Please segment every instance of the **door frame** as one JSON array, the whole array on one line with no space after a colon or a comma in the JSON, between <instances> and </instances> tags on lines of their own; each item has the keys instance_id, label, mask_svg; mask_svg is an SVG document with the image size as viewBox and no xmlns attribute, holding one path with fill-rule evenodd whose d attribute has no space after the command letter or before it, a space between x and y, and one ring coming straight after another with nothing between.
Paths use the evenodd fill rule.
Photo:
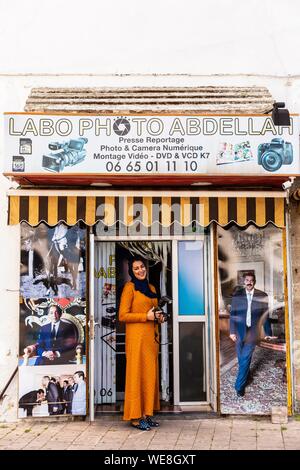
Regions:
<instances>
[{"instance_id":1,"label":"door frame","mask_svg":"<svg viewBox=\"0 0 300 470\"><path fill-rule=\"evenodd\" d=\"M205 234L186 235L167 237L166 235L162 236L109 236L95 236L91 226L89 236L89 316L88 327L89 349L89 384L88 388L89 404L89 421L95 421L95 402L94 395L95 373L95 318L94 268L95 242L142 241L161 241L170 242L172 247L172 270L176 265L176 273L172 275L173 309L173 315L176 307L178 310L178 289L177 284L178 272L177 245L178 241L190 241L205 240ZM205 322L205 361L206 383L206 401L192 402L179 402L179 348L177 336L175 340L175 330L178 336L178 322L175 322L175 316L173 316L173 377L174 407L176 404L186 406L192 410L192 406L211 406L214 411L216 408L216 395L213 404L209 398L210 394L209 388L210 380L209 353L216 357L216 347L215 334L210 335L213 340L209 352L208 349L208 326L207 315L201 316L190 316L186 320L191 322L195 321ZM205 249L205 273L209 268L212 275L212 280L211 293L216 292L214 268L215 258L212 226L210 226L209 231L207 235L210 240L210 252L207 257ZM210 295L207 283L205 283L205 304L207 309L207 302L210 302L211 308L210 314L211 328L214 328L216 314L214 296ZM213 372L215 385L217 383L218 371L216 368ZM175 341L177 344L175 350ZM208 268L208 261L210 265Z\"/></svg>"},{"instance_id":2,"label":"door frame","mask_svg":"<svg viewBox=\"0 0 300 470\"><path fill-rule=\"evenodd\" d=\"M215 312L215 301L213 293L216 291L215 286L215 262L213 236L213 229L211 225L208 232L201 235L178 237L172 240L172 268L173 274L172 278L173 306L173 350L174 390L174 405L183 406L190 410L197 409L202 406L210 406L214 412L217 406L217 391L216 387L218 372L217 367L210 371L210 363L217 364L212 360L216 357ZM202 401L184 402L180 400L179 371L179 324L183 322L195 322L204 323L204 338L205 370L206 392L206 400ZM196 315L180 316L178 313L178 241L196 241L200 240L204 242L204 283L205 315ZM209 274L211 274L211 283L206 282L209 278ZM209 332L211 333L209 339Z\"/></svg>"},{"instance_id":3,"label":"door frame","mask_svg":"<svg viewBox=\"0 0 300 470\"><path fill-rule=\"evenodd\" d=\"M92 227L90 227L89 240L89 261L88 265L89 267L89 277L88 275L89 283L89 308L88 310L89 314L88 327L89 349L89 358L88 365L89 363L88 386L88 396L89 400L88 413L89 411L88 417L91 422L95 420L95 410L94 387L94 379L95 375L94 372L95 362L94 358L95 350L95 330L94 307L94 302L95 298L94 291L94 235L92 232Z\"/></svg>"}]
</instances>

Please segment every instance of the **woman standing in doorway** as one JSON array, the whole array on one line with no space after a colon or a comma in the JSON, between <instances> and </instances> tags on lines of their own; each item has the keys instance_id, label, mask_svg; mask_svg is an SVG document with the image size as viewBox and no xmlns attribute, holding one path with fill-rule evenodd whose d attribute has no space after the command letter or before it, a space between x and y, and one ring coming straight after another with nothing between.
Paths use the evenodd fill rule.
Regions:
<instances>
[{"instance_id":1,"label":"woman standing in doorway","mask_svg":"<svg viewBox=\"0 0 300 470\"><path fill-rule=\"evenodd\" d=\"M131 422L134 427L141 430L148 430L159 425L152 417L154 410L159 410L159 382L158 357L159 345L156 339L158 324L164 321L161 311L155 312L155 308L158 304L156 292L154 286L150 285L147 278L147 270L143 260L139 258L133 258L129 263L129 274L132 281L126 283L122 293L119 312L119 320L126 323L126 376L124 410L123 419Z\"/></svg>"}]
</instances>

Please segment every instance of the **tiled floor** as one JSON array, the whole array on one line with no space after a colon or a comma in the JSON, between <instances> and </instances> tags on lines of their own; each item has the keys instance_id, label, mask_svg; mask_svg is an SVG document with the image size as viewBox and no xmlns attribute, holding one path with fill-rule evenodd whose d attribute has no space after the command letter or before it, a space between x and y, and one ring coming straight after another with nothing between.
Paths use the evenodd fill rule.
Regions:
<instances>
[{"instance_id":1,"label":"tiled floor","mask_svg":"<svg viewBox=\"0 0 300 470\"><path fill-rule=\"evenodd\" d=\"M171 419L165 416L160 422L160 427L148 432L140 431L133 428L118 417L112 418L105 417L93 423L74 421L70 422L25 420L14 424L10 423L0 423L0 450L38 450L56 450L61 449L78 450L82 449L129 450L182 450L223 449L227 450L242 449L300 449L300 422L295 419L290 419L289 423L284 425L275 425L271 423L269 418L249 419L230 417L226 418L194 419L185 415L185 419Z\"/></svg>"}]
</instances>

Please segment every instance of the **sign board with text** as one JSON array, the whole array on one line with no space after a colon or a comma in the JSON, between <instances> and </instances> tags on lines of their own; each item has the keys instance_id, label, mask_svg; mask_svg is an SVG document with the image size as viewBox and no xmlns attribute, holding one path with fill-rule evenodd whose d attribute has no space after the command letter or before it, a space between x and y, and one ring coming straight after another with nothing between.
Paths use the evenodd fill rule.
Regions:
<instances>
[{"instance_id":1,"label":"sign board with text","mask_svg":"<svg viewBox=\"0 0 300 470\"><path fill-rule=\"evenodd\" d=\"M270 116L265 115L257 116L147 116L143 115L117 116L108 115L94 116L73 115L17 114L5 114L5 174L42 174L85 175L145 175L149 174L164 175L255 175L259 176L287 174L299 174L299 121L298 116L291 117L292 125L284 127L275 126Z\"/></svg>"}]
</instances>

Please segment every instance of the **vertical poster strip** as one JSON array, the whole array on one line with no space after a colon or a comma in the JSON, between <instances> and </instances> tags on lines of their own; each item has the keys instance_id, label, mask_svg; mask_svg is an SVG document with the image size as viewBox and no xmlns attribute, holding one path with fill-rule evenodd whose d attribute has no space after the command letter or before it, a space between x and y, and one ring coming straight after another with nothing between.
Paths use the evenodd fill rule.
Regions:
<instances>
[{"instance_id":1,"label":"vertical poster strip","mask_svg":"<svg viewBox=\"0 0 300 470\"><path fill-rule=\"evenodd\" d=\"M289 309L288 294L287 271L287 252L286 233L286 229L282 229L283 256L283 262L284 284L284 290L285 312L285 325L286 347L286 366L287 388L287 398L288 414L292 416L292 388L291 365L290 338L289 323Z\"/></svg>"},{"instance_id":2,"label":"vertical poster strip","mask_svg":"<svg viewBox=\"0 0 300 470\"><path fill-rule=\"evenodd\" d=\"M218 266L218 227L214 222L212 229L213 236L214 270L214 283L215 289L214 293L215 313L215 330L216 352L216 357L217 379L217 411L220 412L221 410L221 388L220 379L221 375L220 362L220 335L219 314L218 316L220 301L219 296L219 292L221 292L221 283Z\"/></svg>"},{"instance_id":3,"label":"vertical poster strip","mask_svg":"<svg viewBox=\"0 0 300 470\"><path fill-rule=\"evenodd\" d=\"M23 223L21 227L21 258L20 281L21 290L20 307L19 372L19 417L46 416L67 414L86 415L86 231L78 225L69 227L62 223L52 228L43 223L35 228Z\"/></svg>"},{"instance_id":4,"label":"vertical poster strip","mask_svg":"<svg viewBox=\"0 0 300 470\"><path fill-rule=\"evenodd\" d=\"M115 242L101 242L96 244L95 253L95 298L96 302L95 309L95 320L99 328L95 337L95 404L111 404L116 402L116 326L117 316L116 305Z\"/></svg>"}]
</instances>

